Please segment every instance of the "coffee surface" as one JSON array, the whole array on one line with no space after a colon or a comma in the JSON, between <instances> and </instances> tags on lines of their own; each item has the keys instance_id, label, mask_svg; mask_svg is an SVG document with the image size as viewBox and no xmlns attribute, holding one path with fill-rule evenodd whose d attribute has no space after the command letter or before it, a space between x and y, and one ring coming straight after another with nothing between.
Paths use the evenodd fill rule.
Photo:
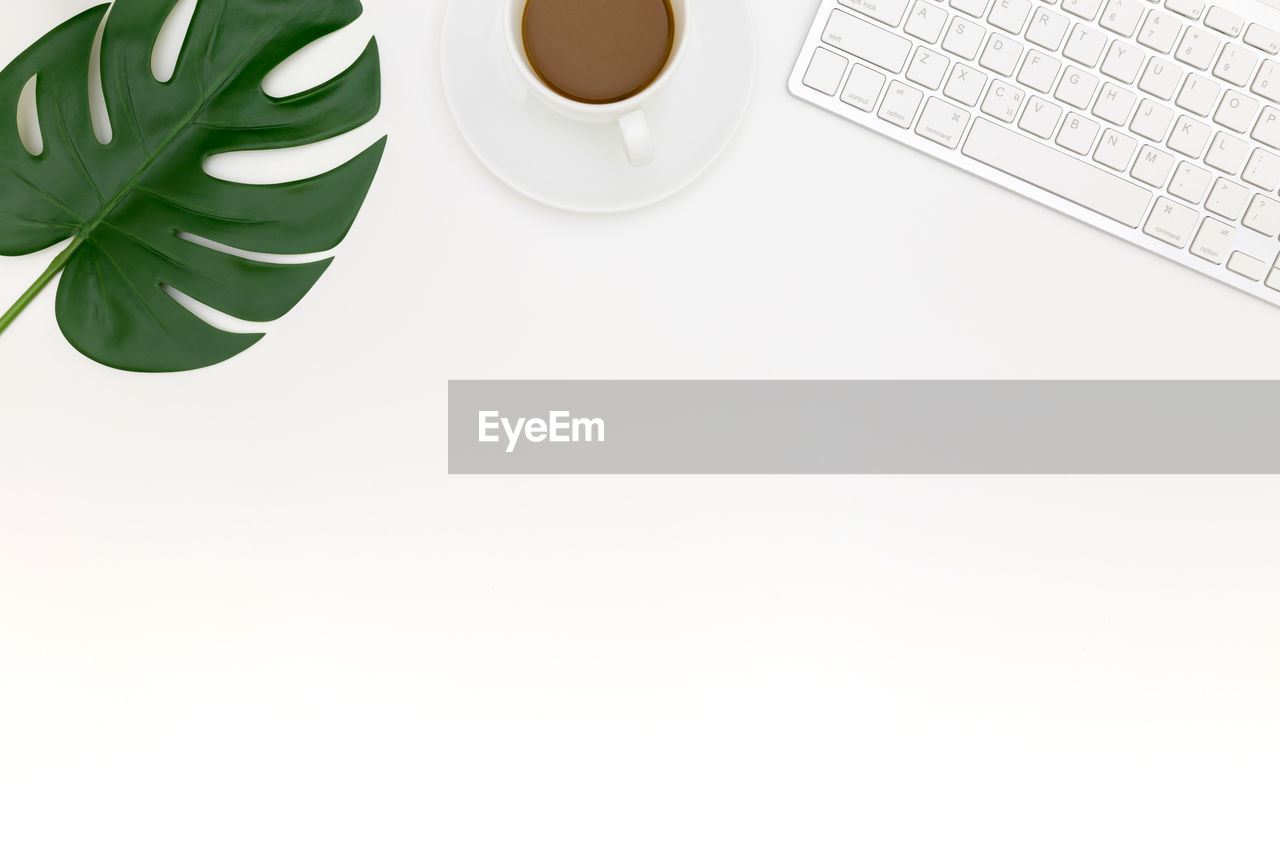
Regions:
<instances>
[{"instance_id":1,"label":"coffee surface","mask_svg":"<svg viewBox=\"0 0 1280 853\"><path fill-rule=\"evenodd\" d=\"M643 91L657 79L671 55L674 37L674 17L668 0L528 0L522 26L525 50L533 69L546 84L561 95L580 102L596 104L618 102Z\"/></svg>"}]
</instances>

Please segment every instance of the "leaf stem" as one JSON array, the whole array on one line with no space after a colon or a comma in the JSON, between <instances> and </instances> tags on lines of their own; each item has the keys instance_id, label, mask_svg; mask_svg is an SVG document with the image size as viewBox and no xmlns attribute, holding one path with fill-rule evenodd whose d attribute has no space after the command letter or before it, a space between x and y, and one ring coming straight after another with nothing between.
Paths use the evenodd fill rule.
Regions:
<instances>
[{"instance_id":1,"label":"leaf stem","mask_svg":"<svg viewBox=\"0 0 1280 853\"><path fill-rule=\"evenodd\" d=\"M82 235L77 235L63 252L58 255L47 269L28 289L9 310L0 317L0 333L3 333L53 279L61 272L77 249L84 243L85 239Z\"/></svg>"}]
</instances>

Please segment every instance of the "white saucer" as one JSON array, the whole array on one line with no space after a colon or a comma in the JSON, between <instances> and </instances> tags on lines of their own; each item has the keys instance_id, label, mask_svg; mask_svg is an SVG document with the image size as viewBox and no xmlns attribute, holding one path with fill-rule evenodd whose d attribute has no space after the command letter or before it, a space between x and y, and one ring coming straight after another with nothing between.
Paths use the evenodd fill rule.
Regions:
<instances>
[{"instance_id":1,"label":"white saucer","mask_svg":"<svg viewBox=\"0 0 1280 853\"><path fill-rule=\"evenodd\" d=\"M559 116L523 90L508 59L501 20L502 0L452 0L446 16L443 33L442 68L446 96L458 128L479 159L504 182L534 200L565 210L594 213L620 212L643 207L671 196L703 174L727 147L745 115L754 88L756 53L754 25L747 0L701 0L693 5L695 12L688 53L660 97L646 110L658 147L656 162L640 169L629 165L616 124L586 124Z\"/></svg>"}]
</instances>

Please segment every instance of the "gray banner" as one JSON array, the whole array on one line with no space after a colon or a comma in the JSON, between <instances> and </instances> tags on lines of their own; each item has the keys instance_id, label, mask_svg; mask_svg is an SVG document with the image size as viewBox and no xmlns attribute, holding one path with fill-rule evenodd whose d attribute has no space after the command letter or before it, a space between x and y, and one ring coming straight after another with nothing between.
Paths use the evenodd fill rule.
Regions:
<instances>
[{"instance_id":1,"label":"gray banner","mask_svg":"<svg viewBox=\"0 0 1280 853\"><path fill-rule=\"evenodd\" d=\"M454 381L449 386L449 465L453 475L570 475L1173 474L1280 474L1280 383L1249 381L1177 382L1030 381L732 382L708 381Z\"/></svg>"}]
</instances>

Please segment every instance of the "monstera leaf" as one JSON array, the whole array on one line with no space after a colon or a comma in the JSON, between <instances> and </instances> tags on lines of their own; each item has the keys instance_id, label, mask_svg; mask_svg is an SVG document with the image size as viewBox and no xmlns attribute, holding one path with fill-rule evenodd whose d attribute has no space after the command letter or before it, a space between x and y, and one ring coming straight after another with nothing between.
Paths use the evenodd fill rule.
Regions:
<instances>
[{"instance_id":1,"label":"monstera leaf","mask_svg":"<svg viewBox=\"0 0 1280 853\"><path fill-rule=\"evenodd\" d=\"M386 139L331 172L307 180L271 185L246 185L215 179L202 169L207 157L224 152L286 148L319 141L366 124L379 110L380 72L375 42L343 74L312 90L280 99L266 94L262 83L268 73L307 44L354 21L362 13L359 0L199 0L172 77L161 83L152 72L152 56L157 37L179 0L119 0L112 6L97 6L55 28L0 73L0 116L11 117L0 129L0 255L24 255L72 239L51 267L0 320L1 332L60 271L56 315L66 339L85 355L115 368L147 372L181 371L212 365L241 353L262 336L230 333L209 325L183 307L165 287L246 322L275 320L293 308L331 263L269 264L191 242L190 235L246 253L299 254L332 250L348 232L378 168ZM112 131L111 142L102 145L93 131L89 90L91 51L102 18L101 79ZM42 152L29 154L14 121L23 89L34 76Z\"/></svg>"}]
</instances>

